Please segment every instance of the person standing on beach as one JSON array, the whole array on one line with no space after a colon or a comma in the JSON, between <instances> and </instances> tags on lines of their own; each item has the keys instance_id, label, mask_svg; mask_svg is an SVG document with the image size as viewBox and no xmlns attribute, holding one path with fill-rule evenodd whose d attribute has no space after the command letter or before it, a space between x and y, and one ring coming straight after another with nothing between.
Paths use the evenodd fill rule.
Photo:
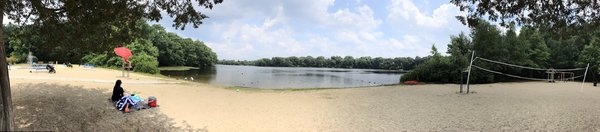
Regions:
<instances>
[{"instance_id":1,"label":"person standing on beach","mask_svg":"<svg viewBox=\"0 0 600 132\"><path fill-rule=\"evenodd\" d=\"M121 86L122 83L121 80L117 80L113 89L111 100L112 101L114 102L117 101L123 97L124 93L124 91L122 87Z\"/></svg>"}]
</instances>

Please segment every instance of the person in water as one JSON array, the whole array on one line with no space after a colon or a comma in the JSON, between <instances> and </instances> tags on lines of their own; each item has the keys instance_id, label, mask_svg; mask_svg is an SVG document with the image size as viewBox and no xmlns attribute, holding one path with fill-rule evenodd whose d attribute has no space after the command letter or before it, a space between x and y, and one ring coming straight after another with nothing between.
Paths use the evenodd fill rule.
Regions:
<instances>
[{"instance_id":1,"label":"person in water","mask_svg":"<svg viewBox=\"0 0 600 132\"><path fill-rule=\"evenodd\" d=\"M111 100L112 101L114 102L120 100L124 95L124 91L122 87L121 86L122 83L121 80L117 80L113 89Z\"/></svg>"}]
</instances>

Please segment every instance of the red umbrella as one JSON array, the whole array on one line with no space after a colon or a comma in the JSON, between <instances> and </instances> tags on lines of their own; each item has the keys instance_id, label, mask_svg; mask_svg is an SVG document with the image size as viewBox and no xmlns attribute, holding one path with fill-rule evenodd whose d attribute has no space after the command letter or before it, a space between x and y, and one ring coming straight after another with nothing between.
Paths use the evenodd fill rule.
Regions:
<instances>
[{"instance_id":1,"label":"red umbrella","mask_svg":"<svg viewBox=\"0 0 600 132\"><path fill-rule=\"evenodd\" d=\"M128 62L128 58L132 55L131 51L128 48L124 47L118 47L114 49L115 53L119 56L123 58L126 62Z\"/></svg>"}]
</instances>

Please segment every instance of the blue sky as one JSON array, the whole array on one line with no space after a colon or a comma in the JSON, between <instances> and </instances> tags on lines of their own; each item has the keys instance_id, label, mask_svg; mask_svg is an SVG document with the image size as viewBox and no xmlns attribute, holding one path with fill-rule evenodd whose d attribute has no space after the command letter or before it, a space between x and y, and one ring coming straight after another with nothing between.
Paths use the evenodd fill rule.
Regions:
<instances>
[{"instance_id":1,"label":"blue sky","mask_svg":"<svg viewBox=\"0 0 600 132\"><path fill-rule=\"evenodd\" d=\"M469 33L468 28L455 19L456 15L464 14L448 1L440 0L305 0L226 0L221 4L217 5L211 10L203 10L209 16L199 28L194 28L188 25L185 30L178 30L171 27L172 19L165 15L159 23L164 26L168 31L175 32L181 36L202 41L216 52L219 59L250 60L280 56L286 57L291 56L351 56L358 57L362 56L383 57L405 57L426 56L430 54L430 48L434 43L441 53L445 53L450 35L456 35L461 32Z\"/></svg>"}]
</instances>

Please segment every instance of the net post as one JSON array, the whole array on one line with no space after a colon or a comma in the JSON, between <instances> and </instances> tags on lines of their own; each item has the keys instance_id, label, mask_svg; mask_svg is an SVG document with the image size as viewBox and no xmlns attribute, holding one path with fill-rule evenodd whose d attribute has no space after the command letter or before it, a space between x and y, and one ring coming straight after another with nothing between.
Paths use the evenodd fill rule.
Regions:
<instances>
[{"instance_id":1,"label":"net post","mask_svg":"<svg viewBox=\"0 0 600 132\"><path fill-rule=\"evenodd\" d=\"M125 61L122 65L121 72L122 70L122 77L125 77Z\"/></svg>"},{"instance_id":2,"label":"net post","mask_svg":"<svg viewBox=\"0 0 600 132\"><path fill-rule=\"evenodd\" d=\"M587 74L587 73L589 66L589 62L586 67L585 74L584 72L584 76L581 87L580 88L580 92L582 92L585 81Z\"/></svg>"},{"instance_id":3,"label":"net post","mask_svg":"<svg viewBox=\"0 0 600 132\"><path fill-rule=\"evenodd\" d=\"M461 68L460 73L460 88L459 93L462 93L463 91L464 76L463 74L464 72Z\"/></svg>"},{"instance_id":4,"label":"net post","mask_svg":"<svg viewBox=\"0 0 600 132\"><path fill-rule=\"evenodd\" d=\"M473 51L472 54L470 64L468 68L467 80L466 85L467 89L466 93L468 94L470 89L469 85L470 79L470 77L472 66L474 59L474 55L475 51Z\"/></svg>"}]
</instances>

